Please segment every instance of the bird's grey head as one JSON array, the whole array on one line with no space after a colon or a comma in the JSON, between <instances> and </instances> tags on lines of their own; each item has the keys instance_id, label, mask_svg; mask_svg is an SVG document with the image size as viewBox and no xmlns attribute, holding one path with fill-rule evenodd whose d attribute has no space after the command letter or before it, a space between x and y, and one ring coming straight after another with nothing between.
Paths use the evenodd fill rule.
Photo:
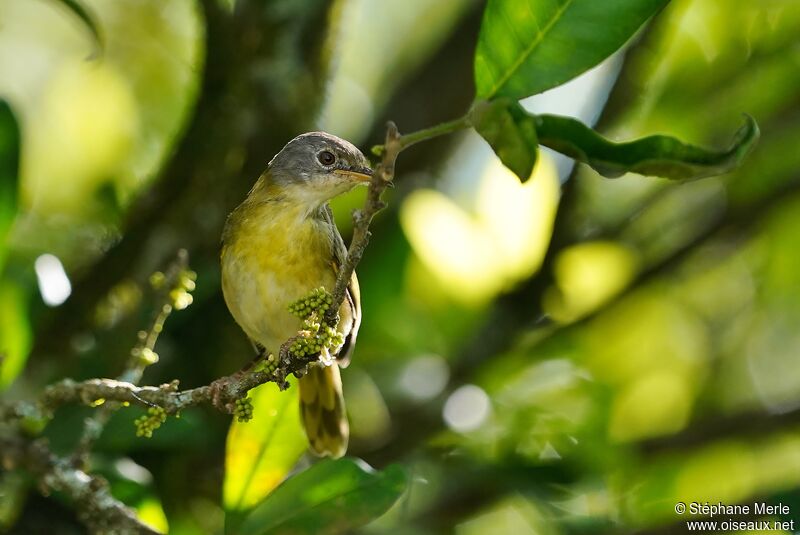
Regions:
<instances>
[{"instance_id":1,"label":"bird's grey head","mask_svg":"<svg viewBox=\"0 0 800 535\"><path fill-rule=\"evenodd\" d=\"M321 204L359 184L365 184L369 182L372 172L368 161L361 151L347 141L324 132L310 132L298 136L288 142L269 164L268 170L272 183L282 189L286 195L296 197L310 203L317 203Z\"/></svg>"}]
</instances>

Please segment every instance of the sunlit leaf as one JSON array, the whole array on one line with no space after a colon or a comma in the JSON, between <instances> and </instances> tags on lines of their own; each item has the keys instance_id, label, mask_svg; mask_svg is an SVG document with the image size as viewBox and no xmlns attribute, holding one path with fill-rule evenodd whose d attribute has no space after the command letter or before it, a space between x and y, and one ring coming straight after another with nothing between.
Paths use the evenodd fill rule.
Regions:
<instances>
[{"instance_id":1,"label":"sunlit leaf","mask_svg":"<svg viewBox=\"0 0 800 535\"><path fill-rule=\"evenodd\" d=\"M297 396L296 381L292 378L293 387L282 393L275 384L269 383L252 390L250 394L253 404L253 420L244 423L233 422L229 431L226 448L226 470L223 491L223 504L227 510L241 510L250 508L272 491L288 474L308 446L300 421Z\"/></svg>"},{"instance_id":2,"label":"sunlit leaf","mask_svg":"<svg viewBox=\"0 0 800 535\"><path fill-rule=\"evenodd\" d=\"M541 264L550 239L559 193L558 177L551 158L541 155L531 178L524 184L496 159L491 159L476 179L478 183L474 210L468 211L442 192L423 188L413 191L400 207L400 218L403 231L421 265L409 277L413 284L429 285L425 293L441 292L465 305L479 307L504 290L529 277Z\"/></svg>"},{"instance_id":3,"label":"sunlit leaf","mask_svg":"<svg viewBox=\"0 0 800 535\"><path fill-rule=\"evenodd\" d=\"M458 526L458 535L484 535L488 533L498 533L520 535L536 535L551 534L556 532L550 525L546 517L539 509L537 500L529 499L512 492L509 497L503 499L487 508L483 508Z\"/></svg>"},{"instance_id":4,"label":"sunlit leaf","mask_svg":"<svg viewBox=\"0 0 800 535\"><path fill-rule=\"evenodd\" d=\"M53 70L43 91L29 136L25 138L30 153L38 156L27 160L26 177L21 184L20 202L37 215L48 217L62 214L85 219L97 210L112 216L114 211L109 209L107 197L98 194L110 181L118 185L122 184L115 177L124 173L124 161L135 154L136 136L143 131L137 109L136 95L129 81L111 62L96 63L82 61L63 63ZM70 187L54 187L58 184L68 184ZM47 119L58 116L57 121Z\"/></svg>"},{"instance_id":5,"label":"sunlit leaf","mask_svg":"<svg viewBox=\"0 0 800 535\"><path fill-rule=\"evenodd\" d=\"M3 533L7 533L16 521L25 503L32 481L20 472L6 471L0 481L0 519L0 529Z\"/></svg>"},{"instance_id":6,"label":"sunlit leaf","mask_svg":"<svg viewBox=\"0 0 800 535\"><path fill-rule=\"evenodd\" d=\"M382 471L376 471L358 459L343 458L333 461L323 461L289 479L279 487L250 513L239 528L238 535L261 535L283 533L319 535L345 533L359 527L380 516L390 508L405 490L407 480L404 470L398 465L391 465Z\"/></svg>"},{"instance_id":7,"label":"sunlit leaf","mask_svg":"<svg viewBox=\"0 0 800 535\"><path fill-rule=\"evenodd\" d=\"M612 404L608 431L610 439L620 442L624 442L676 433L685 427L691 414L692 404L692 393L690 383L681 373L664 370L645 374L620 389Z\"/></svg>"},{"instance_id":8,"label":"sunlit leaf","mask_svg":"<svg viewBox=\"0 0 800 535\"><path fill-rule=\"evenodd\" d=\"M735 135L731 144L726 150L714 151L691 145L669 136L655 135L632 141L618 143L608 140L581 122L573 118L550 115L534 115L540 143L584 163L588 164L604 176L613 178L629 172L680 180L695 179L722 174L735 169L754 146L759 136L759 129L753 117L745 116L746 122Z\"/></svg>"},{"instance_id":9,"label":"sunlit leaf","mask_svg":"<svg viewBox=\"0 0 800 535\"><path fill-rule=\"evenodd\" d=\"M20 145L20 132L9 105L0 99L0 273L3 266L6 254L6 245L9 232L17 211L18 189L18 176Z\"/></svg>"},{"instance_id":10,"label":"sunlit leaf","mask_svg":"<svg viewBox=\"0 0 800 535\"><path fill-rule=\"evenodd\" d=\"M538 142L534 122L528 119L525 110L518 105L511 105L511 101L503 99L498 101L478 103L471 112L471 121L475 129L489 144L503 163L524 182L531 176L537 157Z\"/></svg>"},{"instance_id":11,"label":"sunlit leaf","mask_svg":"<svg viewBox=\"0 0 800 535\"><path fill-rule=\"evenodd\" d=\"M570 322L597 308L628 286L638 270L638 258L636 252L620 243L601 241L588 241L565 248L559 252L554 263L554 273L556 285L547 290L544 297L544 306L551 317L560 322Z\"/></svg>"},{"instance_id":12,"label":"sunlit leaf","mask_svg":"<svg viewBox=\"0 0 800 535\"><path fill-rule=\"evenodd\" d=\"M487 99L502 96L520 99L562 84L599 63L618 49L636 32L647 19L659 11L669 0L489 0L484 12L475 57L474 72L478 98Z\"/></svg>"},{"instance_id":13,"label":"sunlit leaf","mask_svg":"<svg viewBox=\"0 0 800 535\"><path fill-rule=\"evenodd\" d=\"M161 503L155 496L149 496L135 505L136 514L140 521L161 533L169 533L169 525Z\"/></svg>"},{"instance_id":14,"label":"sunlit leaf","mask_svg":"<svg viewBox=\"0 0 800 535\"><path fill-rule=\"evenodd\" d=\"M98 24L93 14L89 12L80 0L52 0L56 3L59 4L65 8L82 23L89 32L98 50L102 52L103 44L102 35Z\"/></svg>"},{"instance_id":15,"label":"sunlit leaf","mask_svg":"<svg viewBox=\"0 0 800 535\"><path fill-rule=\"evenodd\" d=\"M28 318L28 297L22 286L10 278L0 278L0 389L5 388L17 377L24 367L31 344L31 330ZM8 236L17 213L19 156L20 152L20 132L10 108L4 101L0 100L0 275L3 275L5 261L8 253L7 248Z\"/></svg>"},{"instance_id":16,"label":"sunlit leaf","mask_svg":"<svg viewBox=\"0 0 800 535\"><path fill-rule=\"evenodd\" d=\"M30 324L28 318L28 298L25 290L13 281L8 279L0 279L0 390L11 384L23 369L31 346L32 336Z\"/></svg>"}]
</instances>

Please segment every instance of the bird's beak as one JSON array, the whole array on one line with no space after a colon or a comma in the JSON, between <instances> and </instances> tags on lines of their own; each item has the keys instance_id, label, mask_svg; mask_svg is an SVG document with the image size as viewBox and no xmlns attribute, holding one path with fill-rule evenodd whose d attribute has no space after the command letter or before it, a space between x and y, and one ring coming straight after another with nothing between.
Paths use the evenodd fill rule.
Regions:
<instances>
[{"instance_id":1,"label":"bird's beak","mask_svg":"<svg viewBox=\"0 0 800 535\"><path fill-rule=\"evenodd\" d=\"M367 167L351 167L344 169L338 169L334 170L334 173L340 176L345 177L357 183L369 183L373 174L373 170Z\"/></svg>"}]
</instances>

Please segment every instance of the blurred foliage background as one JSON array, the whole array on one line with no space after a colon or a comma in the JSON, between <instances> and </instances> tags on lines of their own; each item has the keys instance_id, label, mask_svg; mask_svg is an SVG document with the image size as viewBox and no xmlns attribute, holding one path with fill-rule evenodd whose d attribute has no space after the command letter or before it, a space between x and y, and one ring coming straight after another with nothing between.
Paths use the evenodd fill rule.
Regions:
<instances>
[{"instance_id":1,"label":"blurred foliage background","mask_svg":"<svg viewBox=\"0 0 800 535\"><path fill-rule=\"evenodd\" d=\"M746 111L760 123L763 139L741 169L725 176L682 184L630 174L612 181L547 152L523 186L472 132L430 142L402 154L389 209L380 215L359 271L365 315L355 359L343 377L353 436L350 453L378 467L401 462L412 481L403 498L365 533L665 533L679 531L673 509L676 501L780 501L800 512L800 174L800 11L792 0L675 0L622 52L573 82L523 102L530 109L580 116L614 139L666 132L699 144L723 146ZM366 148L382 140L384 120L394 119L404 133L461 115L474 97L471 66L482 4L471 0L272 0L149 0L85 1L102 34L102 53L76 16L53 0L0 0L0 96L9 102L22 130L20 181L15 203L0 203L0 387L9 399L33 397L47 383L60 379L117 376L156 304L146 281L184 247L198 276L193 306L171 317L158 344L161 361L147 370L143 383L158 384L178 378L184 388L201 385L241 368L253 352L225 308L219 289L218 242L225 216L241 199L274 153L299 132L322 128ZM132 421L143 412L133 408L116 412L94 451L91 466L111 480L113 492L154 526L178 534L221 532L228 416L196 408L167 423L150 439L136 438ZM0 478L0 526L12 533L83 533L74 513L57 497L42 498L19 473ZM55 451L72 449L90 408L65 407L45 431ZM337 221L346 236L362 191L336 200ZM291 428L275 451L293 449Z\"/></svg>"}]
</instances>

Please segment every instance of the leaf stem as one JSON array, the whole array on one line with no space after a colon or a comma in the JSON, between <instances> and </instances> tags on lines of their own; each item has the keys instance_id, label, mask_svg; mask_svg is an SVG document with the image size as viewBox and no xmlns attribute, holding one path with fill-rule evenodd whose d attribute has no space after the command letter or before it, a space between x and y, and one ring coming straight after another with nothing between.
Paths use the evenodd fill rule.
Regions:
<instances>
[{"instance_id":1,"label":"leaf stem","mask_svg":"<svg viewBox=\"0 0 800 535\"><path fill-rule=\"evenodd\" d=\"M454 120L441 123L435 126L400 136L398 140L400 151L416 143L465 129L471 126L468 114ZM371 148L373 154L377 156L382 156L385 150L385 145L376 145Z\"/></svg>"}]
</instances>

